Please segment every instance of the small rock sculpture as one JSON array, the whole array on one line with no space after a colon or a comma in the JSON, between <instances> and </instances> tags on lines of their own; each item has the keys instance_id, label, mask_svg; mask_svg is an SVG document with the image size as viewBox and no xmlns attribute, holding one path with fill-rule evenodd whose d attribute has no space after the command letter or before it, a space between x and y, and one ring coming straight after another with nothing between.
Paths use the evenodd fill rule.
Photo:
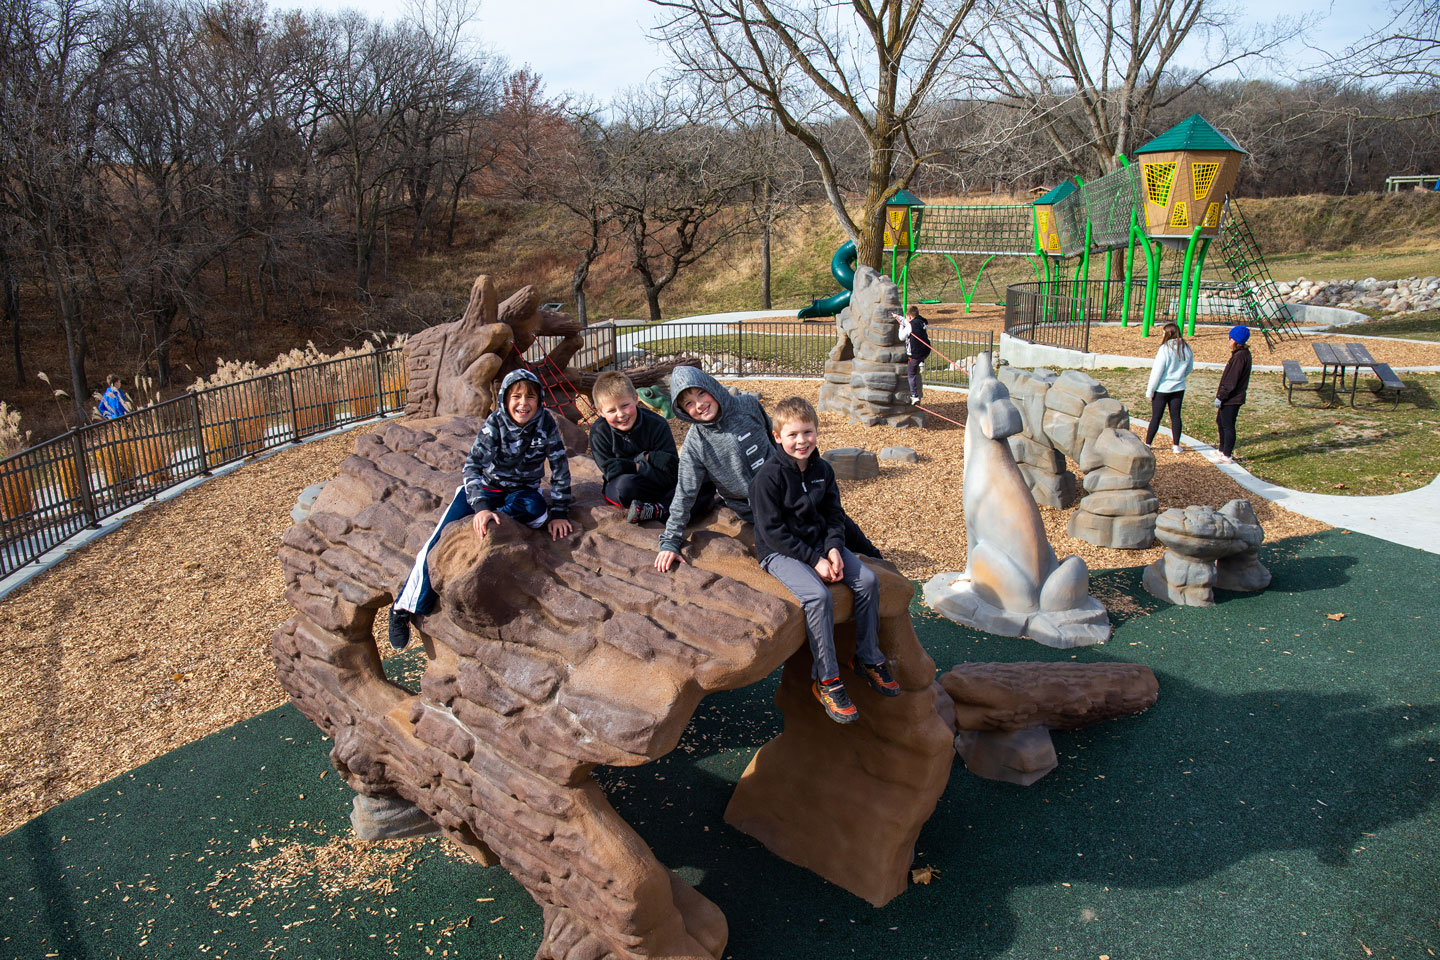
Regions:
<instances>
[{"instance_id":1,"label":"small rock sculpture","mask_svg":"<svg viewBox=\"0 0 1440 960\"><path fill-rule=\"evenodd\" d=\"M1101 643L1110 637L1111 627L1104 607L1088 594L1088 571L1082 559L1072 556L1059 564L1046 536L1036 503L1005 441L1020 432L1024 423L1004 384L992 374L990 354L981 354L972 368L963 454L962 502L966 528L967 565L963 575L952 572L937 574L924 586L924 598L931 608L949 618L984 631L1007 636L1028 636L1048 646L1063 648Z\"/></svg>"},{"instance_id":2,"label":"small rock sculpture","mask_svg":"<svg viewBox=\"0 0 1440 960\"><path fill-rule=\"evenodd\" d=\"M955 747L971 774L1027 786L1054 769L1059 763L1049 731L1072 729L1144 711L1157 702L1159 685L1151 669L1142 665L1119 663L1092 664L1026 662L959 664L940 677L938 683L949 702L948 718L956 732Z\"/></svg>"},{"instance_id":3,"label":"small rock sculpture","mask_svg":"<svg viewBox=\"0 0 1440 960\"><path fill-rule=\"evenodd\" d=\"M899 290L890 279L872 268L861 266L856 269L850 303L836 318L839 337L824 366L824 381L819 390L818 410L843 413L850 422L871 426L883 424L896 427L925 426L925 413L909 403L905 348L898 335L898 327L893 315L900 312Z\"/></svg>"},{"instance_id":4,"label":"small rock sculpture","mask_svg":"<svg viewBox=\"0 0 1440 960\"><path fill-rule=\"evenodd\" d=\"M838 479L848 481L869 479L879 475L878 459L875 453L852 447L842 447L825 451L822 456L832 467Z\"/></svg>"},{"instance_id":5,"label":"small rock sculpture","mask_svg":"<svg viewBox=\"0 0 1440 960\"><path fill-rule=\"evenodd\" d=\"M1009 439L1012 453L1038 504L1060 509L1071 507L1082 492L1074 474L1065 468L1067 456L1085 472L1083 499L1069 521L1068 534L1095 545L1123 549L1144 549L1153 543L1158 501L1150 484L1155 472L1155 456L1139 437L1129 431L1129 412L1091 377L1079 371L1024 370L1005 365L997 375L1008 388L1024 420L1024 431Z\"/></svg>"},{"instance_id":6,"label":"small rock sculpture","mask_svg":"<svg viewBox=\"0 0 1440 960\"><path fill-rule=\"evenodd\" d=\"M1214 588L1247 592L1262 591L1271 583L1271 573L1258 561L1258 551L1263 539L1263 531L1248 500L1234 499L1219 510L1203 505L1169 509L1160 515L1155 535L1167 549L1161 558L1144 568L1143 585L1154 596L1178 605L1209 606L1214 605Z\"/></svg>"}]
</instances>

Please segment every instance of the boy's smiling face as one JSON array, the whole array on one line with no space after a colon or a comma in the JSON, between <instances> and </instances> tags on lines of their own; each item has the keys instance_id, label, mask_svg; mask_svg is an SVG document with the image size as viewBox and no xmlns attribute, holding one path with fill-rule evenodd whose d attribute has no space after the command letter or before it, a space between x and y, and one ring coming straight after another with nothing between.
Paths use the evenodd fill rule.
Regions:
<instances>
[{"instance_id":1,"label":"boy's smiling face","mask_svg":"<svg viewBox=\"0 0 1440 960\"><path fill-rule=\"evenodd\" d=\"M683 412L697 422L712 422L718 417L720 410L719 404L709 392L696 387L691 387L682 392L679 400L679 404Z\"/></svg>"},{"instance_id":2,"label":"boy's smiling face","mask_svg":"<svg viewBox=\"0 0 1440 960\"><path fill-rule=\"evenodd\" d=\"M775 430L774 437L784 453L798 462L804 462L815 451L818 441L818 425L803 419L795 419L781 425Z\"/></svg>"},{"instance_id":3,"label":"boy's smiling face","mask_svg":"<svg viewBox=\"0 0 1440 960\"><path fill-rule=\"evenodd\" d=\"M522 380L512 385L505 398L505 409L513 421L519 425L524 425L534 418L540 410L539 394L533 382Z\"/></svg>"},{"instance_id":4,"label":"boy's smiling face","mask_svg":"<svg viewBox=\"0 0 1440 960\"><path fill-rule=\"evenodd\" d=\"M633 395L607 398L599 402L598 411L607 424L613 429L624 432L630 430L638 420L637 400Z\"/></svg>"}]
</instances>

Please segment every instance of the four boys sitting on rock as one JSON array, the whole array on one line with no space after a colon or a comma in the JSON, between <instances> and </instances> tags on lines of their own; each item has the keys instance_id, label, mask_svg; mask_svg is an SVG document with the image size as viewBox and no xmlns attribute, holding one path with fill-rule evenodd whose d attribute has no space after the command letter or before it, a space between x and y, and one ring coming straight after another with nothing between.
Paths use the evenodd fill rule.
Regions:
<instances>
[{"instance_id":1,"label":"four boys sitting on rock","mask_svg":"<svg viewBox=\"0 0 1440 960\"><path fill-rule=\"evenodd\" d=\"M791 397L777 405L774 424L756 397L731 393L696 367L678 366L670 377L676 415L692 425L678 453L667 421L640 405L632 382L618 371L600 375L591 392L600 418L590 430L591 453L602 474L606 501L625 510L629 522L665 520L654 565L662 573L683 562L684 530L692 515L706 513L716 495L742 519L755 523L755 547L762 566L800 601L814 661L813 692L833 720L850 724L858 715L841 678L833 640L833 602L827 584L843 582L853 591L857 654L848 666L882 696L897 696L900 691L878 647L878 579L855 554L880 557L874 546L842 510L833 470L817 451L818 415L806 400ZM426 558L447 523L473 513L476 533L483 538L505 515L534 529L547 526L554 540L569 535L569 465L554 417L545 409L538 378L527 370L516 370L504 377L495 411L485 420L463 469L464 482L417 558L405 586L390 610L389 638L398 649L408 643L410 615L427 613L436 599L426 569ZM547 461L551 472L549 504L538 488Z\"/></svg>"}]
</instances>

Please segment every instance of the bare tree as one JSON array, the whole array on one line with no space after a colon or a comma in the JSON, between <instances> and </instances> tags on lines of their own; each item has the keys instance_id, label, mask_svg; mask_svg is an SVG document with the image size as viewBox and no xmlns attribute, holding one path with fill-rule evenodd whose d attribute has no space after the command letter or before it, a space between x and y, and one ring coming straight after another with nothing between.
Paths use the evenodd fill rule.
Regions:
<instances>
[{"instance_id":1,"label":"bare tree","mask_svg":"<svg viewBox=\"0 0 1440 960\"><path fill-rule=\"evenodd\" d=\"M683 92L673 90L662 92L633 92L611 107L615 120L601 128L602 202L630 249L630 267L640 279L652 322L662 319L659 296L683 268L693 264L747 227L735 203L754 176L742 161L735 137L723 128L702 121L703 109L693 101L682 101Z\"/></svg>"},{"instance_id":2,"label":"bare tree","mask_svg":"<svg viewBox=\"0 0 1440 960\"><path fill-rule=\"evenodd\" d=\"M1432 0L1392 0L1389 19L1384 25L1332 60L1322 70L1323 74L1348 86L1358 85L1392 91L1404 90L1433 94L1440 91L1440 6ZM1382 119L1414 119L1440 116L1440 111L1431 104L1409 114L1386 116Z\"/></svg>"},{"instance_id":3,"label":"bare tree","mask_svg":"<svg viewBox=\"0 0 1440 960\"><path fill-rule=\"evenodd\" d=\"M1226 70L1265 57L1305 28L1304 21L1283 21L1272 27L1258 27L1241 37L1238 13L1218 0L1006 0L997 15L971 46L990 68L984 75L993 95L1045 130L1056 153L1080 168L1080 154L1088 150L1107 173L1119 166L1118 156L1136 147L1146 134L1152 113ZM1176 60L1187 48L1198 54L1203 44L1205 67L1181 70Z\"/></svg>"},{"instance_id":4,"label":"bare tree","mask_svg":"<svg viewBox=\"0 0 1440 960\"><path fill-rule=\"evenodd\" d=\"M804 145L818 169L832 212L848 236L857 243L859 262L879 267L882 252L885 201L906 185L927 158L915 147L912 128L924 106L963 76L956 66L962 53L961 31L977 0L884 0L877 9L869 0L856 0L849 4L819 4L801 0L651 0L671 14L656 30L681 68L725 92L747 91L766 105L784 131ZM845 202L846 187L823 127L836 116L844 117L863 144L865 163L857 192L864 197L858 218L852 218Z\"/></svg>"},{"instance_id":5,"label":"bare tree","mask_svg":"<svg viewBox=\"0 0 1440 960\"><path fill-rule=\"evenodd\" d=\"M107 218L96 147L98 126L110 96L112 73L131 37L127 10L96 0L8 0L0 6L0 44L6 55L0 62L0 140L5 150L0 186L17 232L16 243L27 245L37 265L37 283L50 298L55 316L65 335L73 406L77 419L84 420L89 393L85 366L87 327L85 305L94 285L94 260L99 230Z\"/></svg>"}]
</instances>

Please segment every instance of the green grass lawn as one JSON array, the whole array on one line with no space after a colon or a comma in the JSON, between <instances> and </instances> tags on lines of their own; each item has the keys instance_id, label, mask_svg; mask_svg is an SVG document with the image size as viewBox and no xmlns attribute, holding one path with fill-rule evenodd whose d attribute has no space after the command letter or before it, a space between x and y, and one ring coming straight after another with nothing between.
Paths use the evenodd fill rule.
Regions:
<instances>
[{"instance_id":1,"label":"green grass lawn","mask_svg":"<svg viewBox=\"0 0 1440 960\"><path fill-rule=\"evenodd\" d=\"M1440 310L1431 310L1398 316L1371 309L1360 308L1360 312L1365 313L1375 318L1360 325L1346 327L1345 331L1363 335L1380 335L1419 340L1440 341Z\"/></svg>"},{"instance_id":2,"label":"green grass lawn","mask_svg":"<svg viewBox=\"0 0 1440 960\"><path fill-rule=\"evenodd\" d=\"M1327 409L1315 393L1295 393L1295 405L1288 404L1279 373L1257 372L1252 375L1245 405L1238 418L1236 453L1247 470L1268 481L1300 491L1349 495L1380 495L1414 489L1429 483L1440 469L1440 375L1407 373L1401 377L1408 385L1398 409L1390 411L1387 405L1352 410L1347 399ZM1212 401L1220 371L1195 371L1189 379L1182 419L1185 433L1213 444L1218 441ZM1148 418L1150 406L1144 395L1149 370L1096 370L1091 373L1137 417ZM1373 402L1362 383L1359 403Z\"/></svg>"}]
</instances>

